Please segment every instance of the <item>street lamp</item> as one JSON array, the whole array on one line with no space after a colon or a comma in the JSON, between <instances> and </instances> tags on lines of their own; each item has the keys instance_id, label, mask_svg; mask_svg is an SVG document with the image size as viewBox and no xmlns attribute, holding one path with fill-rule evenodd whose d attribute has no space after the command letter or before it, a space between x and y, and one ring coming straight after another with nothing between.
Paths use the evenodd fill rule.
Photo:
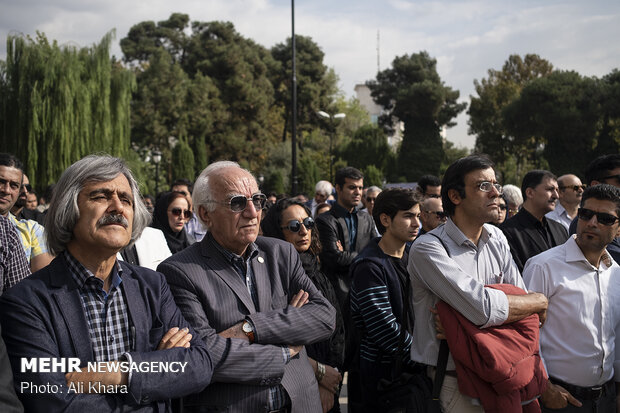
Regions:
<instances>
[{"instance_id":1,"label":"street lamp","mask_svg":"<svg viewBox=\"0 0 620 413\"><path fill-rule=\"evenodd\" d=\"M159 165L161 161L162 157L162 153L158 150L157 149L152 152L152 159L156 166L156 172L155 193L155 197L157 197L158 193L159 170Z\"/></svg>"},{"instance_id":2,"label":"street lamp","mask_svg":"<svg viewBox=\"0 0 620 413\"><path fill-rule=\"evenodd\" d=\"M335 119L341 119L346 117L346 113L339 113L332 115L324 111L318 111L317 114L324 118L330 119L331 125L330 136L329 161L330 181L333 185L333 171L332 173L333 165L333 141L335 133Z\"/></svg>"}]
</instances>

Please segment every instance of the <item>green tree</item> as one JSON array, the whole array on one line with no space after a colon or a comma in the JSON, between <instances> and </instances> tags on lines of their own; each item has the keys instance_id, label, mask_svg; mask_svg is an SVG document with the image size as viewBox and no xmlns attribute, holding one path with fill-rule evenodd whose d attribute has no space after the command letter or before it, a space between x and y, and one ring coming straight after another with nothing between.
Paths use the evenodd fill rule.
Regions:
<instances>
[{"instance_id":1,"label":"green tree","mask_svg":"<svg viewBox=\"0 0 620 413\"><path fill-rule=\"evenodd\" d=\"M610 73L602 78L603 79L597 82L601 92L600 98L601 108L601 122L596 145L593 156L599 156L605 154L620 153L620 71L615 69Z\"/></svg>"},{"instance_id":2,"label":"green tree","mask_svg":"<svg viewBox=\"0 0 620 413\"><path fill-rule=\"evenodd\" d=\"M543 149L542 153L550 168L557 175L568 173L582 173L592 157L600 117L599 94L596 80L584 77L573 71L557 71L545 77L534 80L524 87L519 98L506 107L504 114L504 123L510 135L518 137L533 137Z\"/></svg>"},{"instance_id":3,"label":"green tree","mask_svg":"<svg viewBox=\"0 0 620 413\"><path fill-rule=\"evenodd\" d=\"M457 103L459 92L451 89L442 82L436 70L436 60L424 52L396 57L392 63L392 67L378 73L376 80L367 82L374 100L388 112L379 119L380 124L388 130L393 130L397 120L405 124L405 129L398 160L398 173L410 181L414 181L424 174L438 174L443 156L442 141L439 133L442 127L454 126L453 119L466 108L466 103Z\"/></svg>"},{"instance_id":4,"label":"green tree","mask_svg":"<svg viewBox=\"0 0 620 413\"><path fill-rule=\"evenodd\" d=\"M517 137L509 134L503 120L503 111L511 103L518 98L523 88L532 81L551 74L553 69L551 63L535 54L526 54L523 59L518 55L511 55L500 70L488 69L488 78L474 81L477 96L470 96L471 100L468 111L469 119L469 133L477 135L476 140L475 150L488 155L494 160L500 173L505 173L504 163L510 158L516 157L517 167L517 173L525 168L535 157L536 142L532 137L526 135Z\"/></svg>"},{"instance_id":5,"label":"green tree","mask_svg":"<svg viewBox=\"0 0 620 413\"><path fill-rule=\"evenodd\" d=\"M186 178L193 181L195 177L195 165L193 152L188 144L182 138L176 145L172 151L172 160L171 164L172 168L172 175L173 179L182 178Z\"/></svg>"},{"instance_id":6,"label":"green tree","mask_svg":"<svg viewBox=\"0 0 620 413\"><path fill-rule=\"evenodd\" d=\"M9 36L7 40L7 57L0 74L0 145L5 151L12 152L24 162L26 171L32 184L41 187L53 183L70 164L90 153L104 151L116 156L123 156L129 148L129 130L130 96L135 84L134 76L110 59L109 50L113 36L112 32L104 36L100 43L88 48L60 47L55 41L50 43L44 34L38 32L36 38L16 36Z\"/></svg>"},{"instance_id":7,"label":"green tree","mask_svg":"<svg viewBox=\"0 0 620 413\"><path fill-rule=\"evenodd\" d=\"M349 165L365 170L368 166L373 165L383 175L389 159L389 155L391 150L388 144L386 134L380 127L372 125L366 125L357 130L350 141L339 154Z\"/></svg>"}]
</instances>

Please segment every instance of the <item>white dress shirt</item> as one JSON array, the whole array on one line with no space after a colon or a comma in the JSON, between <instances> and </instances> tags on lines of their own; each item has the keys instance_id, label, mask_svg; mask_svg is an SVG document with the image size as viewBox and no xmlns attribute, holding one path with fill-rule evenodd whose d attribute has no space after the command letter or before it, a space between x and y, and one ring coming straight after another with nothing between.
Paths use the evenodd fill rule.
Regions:
<instances>
[{"instance_id":1,"label":"white dress shirt","mask_svg":"<svg viewBox=\"0 0 620 413\"><path fill-rule=\"evenodd\" d=\"M572 221L575 217L568 216L567 212L560 202L558 201L556 205L554 210L549 212L545 215L547 219L550 219L560 223L565 227L567 231L569 231L569 227Z\"/></svg>"},{"instance_id":2,"label":"white dress shirt","mask_svg":"<svg viewBox=\"0 0 620 413\"><path fill-rule=\"evenodd\" d=\"M613 261L609 267L602 261L598 269L589 263L578 246L573 235L563 244L546 251L528 260L524 268L523 277L529 289L544 294L549 300L546 322L540 331L540 350L550 376L574 385L589 387L603 384L615 376L616 381L620 380L620 357L616 357L615 348L620 352L616 332L620 324L620 267Z\"/></svg>"},{"instance_id":3,"label":"white dress shirt","mask_svg":"<svg viewBox=\"0 0 620 413\"><path fill-rule=\"evenodd\" d=\"M502 324L507 320L509 307L508 300L504 292L484 286L488 284L509 283L525 289L525 285L512 258L507 241L501 230L489 224L485 224L477 246L473 244L449 218L446 223L423 235L412 245L409 257L408 269L412 280L412 291L415 319L411 359L422 363L435 366L437 361L439 342L435 337L436 333L432 314L429 310L441 299L450 305L473 323L483 328ZM430 234L435 234L443 240L450 252L450 256L437 238ZM450 355L447 370L454 370L454 363Z\"/></svg>"}]
</instances>

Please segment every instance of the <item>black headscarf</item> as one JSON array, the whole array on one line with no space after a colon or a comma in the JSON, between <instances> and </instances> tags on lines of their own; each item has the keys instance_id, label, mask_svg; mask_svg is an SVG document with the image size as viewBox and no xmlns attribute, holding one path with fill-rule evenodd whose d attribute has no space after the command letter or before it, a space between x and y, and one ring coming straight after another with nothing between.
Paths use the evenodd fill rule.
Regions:
<instances>
[{"instance_id":1,"label":"black headscarf","mask_svg":"<svg viewBox=\"0 0 620 413\"><path fill-rule=\"evenodd\" d=\"M170 250L173 254L182 250L193 243L188 237L185 227L179 232L174 232L170 227L167 212L169 206L173 200L179 197L185 198L183 195L175 192L163 192L158 198L155 204L153 223L152 227L159 229L163 232Z\"/></svg>"}]
</instances>

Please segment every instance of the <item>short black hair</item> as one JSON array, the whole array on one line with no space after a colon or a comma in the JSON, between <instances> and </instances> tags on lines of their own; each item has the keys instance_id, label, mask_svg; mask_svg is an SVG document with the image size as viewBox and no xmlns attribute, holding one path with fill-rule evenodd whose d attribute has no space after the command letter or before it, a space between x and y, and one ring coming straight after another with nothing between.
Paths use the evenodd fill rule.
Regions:
<instances>
[{"instance_id":1,"label":"short black hair","mask_svg":"<svg viewBox=\"0 0 620 413\"><path fill-rule=\"evenodd\" d=\"M9 153L0 153L0 166L12 167L18 169L23 173L24 171L22 162L16 157L13 155Z\"/></svg>"},{"instance_id":2,"label":"short black hair","mask_svg":"<svg viewBox=\"0 0 620 413\"><path fill-rule=\"evenodd\" d=\"M593 160L588 166L585 171L585 179L587 185L592 185L592 181L600 181L604 177L609 175L613 169L620 167L620 154L614 154L610 155L606 155L600 156Z\"/></svg>"},{"instance_id":3,"label":"short black hair","mask_svg":"<svg viewBox=\"0 0 620 413\"><path fill-rule=\"evenodd\" d=\"M171 192L173 187L179 185L179 186L183 185L188 187L190 194L191 195L193 191L193 183L189 180L185 178L182 178L174 180L170 186L170 188Z\"/></svg>"},{"instance_id":4,"label":"short black hair","mask_svg":"<svg viewBox=\"0 0 620 413\"><path fill-rule=\"evenodd\" d=\"M521 187L521 191L524 202L527 200L526 191L529 188L534 188L540 184L546 178L550 179L557 180L557 177L551 172L547 170L541 170L538 169L527 172L523 178Z\"/></svg>"},{"instance_id":5,"label":"short black hair","mask_svg":"<svg viewBox=\"0 0 620 413\"><path fill-rule=\"evenodd\" d=\"M378 230L380 234L384 234L386 230L380 220L380 215L385 214L393 219L399 211L405 211L420 203L420 197L413 189L393 187L384 190L376 197L372 215Z\"/></svg>"},{"instance_id":6,"label":"short black hair","mask_svg":"<svg viewBox=\"0 0 620 413\"><path fill-rule=\"evenodd\" d=\"M582 194L581 207L583 207L587 199L593 198L599 200L606 200L614 202L616 206L616 214L620 217L620 188L613 185L607 184L599 184L592 186L588 187Z\"/></svg>"},{"instance_id":7,"label":"short black hair","mask_svg":"<svg viewBox=\"0 0 620 413\"><path fill-rule=\"evenodd\" d=\"M345 167L338 170L335 175L335 184L342 188L345 183L345 179L347 178L355 180L363 179L363 175L361 171L353 167Z\"/></svg>"},{"instance_id":8,"label":"short black hair","mask_svg":"<svg viewBox=\"0 0 620 413\"><path fill-rule=\"evenodd\" d=\"M480 154L474 154L457 160L450 165L444 174L441 184L441 195L444 212L449 216L454 216L456 205L449 199L448 192L451 189L456 190L461 198L465 198L465 187L464 178L466 174L476 170L484 170L490 168L494 168L494 163L486 155Z\"/></svg>"},{"instance_id":9,"label":"short black hair","mask_svg":"<svg viewBox=\"0 0 620 413\"><path fill-rule=\"evenodd\" d=\"M432 186L436 187L441 185L441 181L440 180L437 176L431 175L425 175L421 177L420 177L417 183L418 187L423 195L425 195L428 186Z\"/></svg>"}]
</instances>

